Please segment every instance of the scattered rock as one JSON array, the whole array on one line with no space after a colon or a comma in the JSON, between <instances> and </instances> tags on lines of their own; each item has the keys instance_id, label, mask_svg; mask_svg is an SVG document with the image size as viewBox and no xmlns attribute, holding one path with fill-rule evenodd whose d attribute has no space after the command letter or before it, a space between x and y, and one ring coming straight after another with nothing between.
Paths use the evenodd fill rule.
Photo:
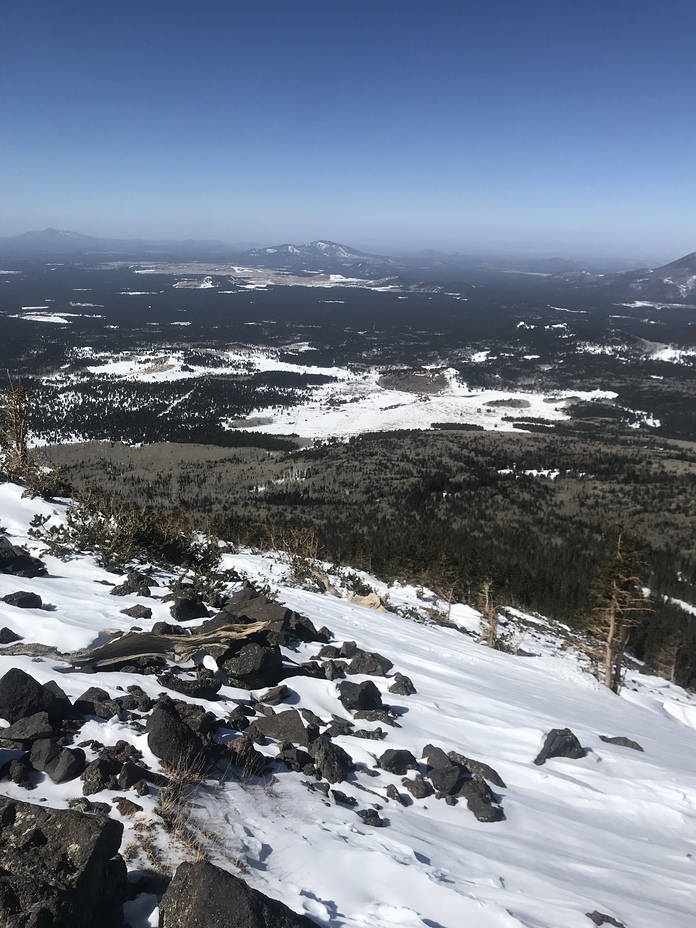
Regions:
<instances>
[{"instance_id":1,"label":"scattered rock","mask_svg":"<svg viewBox=\"0 0 696 928\"><path fill-rule=\"evenodd\" d=\"M415 687L410 678L398 672L394 676L394 682L388 689L389 692L396 695L407 696L413 695L417 692Z\"/></svg>"},{"instance_id":2,"label":"scattered rock","mask_svg":"<svg viewBox=\"0 0 696 928\"><path fill-rule=\"evenodd\" d=\"M152 616L152 609L141 604L137 604L128 608L121 610L121 613L127 616L138 620L142 619L149 620Z\"/></svg>"},{"instance_id":3,"label":"scattered rock","mask_svg":"<svg viewBox=\"0 0 696 928\"><path fill-rule=\"evenodd\" d=\"M204 602L200 596L193 591L178 591L172 594L173 601L170 610L171 617L180 622L184 622L200 618L208 618L208 610Z\"/></svg>"},{"instance_id":4,"label":"scattered rock","mask_svg":"<svg viewBox=\"0 0 696 928\"><path fill-rule=\"evenodd\" d=\"M271 716L263 717L251 722L250 729L260 732L264 737L269 737L281 742L289 742L309 747L310 743L318 737L319 733L315 726L306 727L299 712L295 709L290 709Z\"/></svg>"},{"instance_id":5,"label":"scattered rock","mask_svg":"<svg viewBox=\"0 0 696 928\"><path fill-rule=\"evenodd\" d=\"M222 657L218 662L219 666L227 673L230 685L246 689L258 689L277 685L283 677L282 657L278 645L264 645L254 641L249 641L237 651Z\"/></svg>"},{"instance_id":6,"label":"scattered rock","mask_svg":"<svg viewBox=\"0 0 696 928\"><path fill-rule=\"evenodd\" d=\"M309 752L322 777L332 784L342 782L350 771L355 768L352 760L345 750L323 737L317 737L309 746Z\"/></svg>"},{"instance_id":7,"label":"scattered rock","mask_svg":"<svg viewBox=\"0 0 696 928\"><path fill-rule=\"evenodd\" d=\"M399 775L404 775L409 770L417 770L418 766L417 762L413 754L407 750L401 750L389 749L382 754L378 761L379 767L387 772Z\"/></svg>"},{"instance_id":8,"label":"scattered rock","mask_svg":"<svg viewBox=\"0 0 696 928\"><path fill-rule=\"evenodd\" d=\"M644 750L640 744L624 736L611 737L600 735L599 738L604 742L610 744L621 746L642 752L644 752Z\"/></svg>"},{"instance_id":9,"label":"scattered rock","mask_svg":"<svg viewBox=\"0 0 696 928\"><path fill-rule=\"evenodd\" d=\"M351 733L353 737L369 740L382 740L387 735L379 726L378 728L367 730L369 729L357 729Z\"/></svg>"},{"instance_id":10,"label":"scattered rock","mask_svg":"<svg viewBox=\"0 0 696 928\"><path fill-rule=\"evenodd\" d=\"M401 805L406 805L406 802L399 792L394 784L389 784L386 788L385 792L387 797L397 802Z\"/></svg>"},{"instance_id":11,"label":"scattered rock","mask_svg":"<svg viewBox=\"0 0 696 928\"><path fill-rule=\"evenodd\" d=\"M281 902L272 899L253 889L236 876L204 861L191 864L186 862L179 866L159 905L160 928L272 928L316 928L316 924L305 916L296 914Z\"/></svg>"},{"instance_id":12,"label":"scattered rock","mask_svg":"<svg viewBox=\"0 0 696 928\"><path fill-rule=\"evenodd\" d=\"M80 714L84 716L94 716L108 720L115 716L120 716L121 712L121 707L118 701L111 698L108 692L101 688L97 687L91 687L75 701L75 710Z\"/></svg>"},{"instance_id":13,"label":"scattered rock","mask_svg":"<svg viewBox=\"0 0 696 928\"><path fill-rule=\"evenodd\" d=\"M188 676L180 675L173 671L168 671L157 676L157 681L160 685L189 697L210 700L217 700L222 683L211 671L200 665L197 669L195 678Z\"/></svg>"},{"instance_id":14,"label":"scattered rock","mask_svg":"<svg viewBox=\"0 0 696 928\"><path fill-rule=\"evenodd\" d=\"M12 782L19 786L28 790L34 788L30 781L29 776L33 769L32 765L26 755L24 757L12 759L7 767L7 772ZM3 766L3 776L5 769Z\"/></svg>"},{"instance_id":15,"label":"scattered rock","mask_svg":"<svg viewBox=\"0 0 696 928\"><path fill-rule=\"evenodd\" d=\"M17 591L3 597L2 601L7 604L23 609L37 609L42 607L42 601L40 596L36 593L25 591Z\"/></svg>"},{"instance_id":16,"label":"scattered rock","mask_svg":"<svg viewBox=\"0 0 696 928\"><path fill-rule=\"evenodd\" d=\"M379 709L357 710L354 714L354 719L362 719L374 722L381 722L392 727L401 727L394 720L394 714L392 710L386 707Z\"/></svg>"},{"instance_id":17,"label":"scattered rock","mask_svg":"<svg viewBox=\"0 0 696 928\"><path fill-rule=\"evenodd\" d=\"M428 776L433 785L435 790L446 795L454 795L463 777L463 771L458 765L450 764L445 767L438 767L430 769Z\"/></svg>"},{"instance_id":18,"label":"scattered rock","mask_svg":"<svg viewBox=\"0 0 696 928\"><path fill-rule=\"evenodd\" d=\"M281 744L279 753L276 757L277 761L282 763L291 770L298 772L304 772L309 768L315 768L310 754L305 751L290 744Z\"/></svg>"},{"instance_id":19,"label":"scattered rock","mask_svg":"<svg viewBox=\"0 0 696 928\"><path fill-rule=\"evenodd\" d=\"M0 572L12 574L28 579L40 576L44 576L47 572L45 565L40 559L30 556L26 550L12 544L6 535L0 535Z\"/></svg>"},{"instance_id":20,"label":"scattered rock","mask_svg":"<svg viewBox=\"0 0 696 928\"><path fill-rule=\"evenodd\" d=\"M170 636L171 635L187 636L188 632L187 629L183 628L179 625L173 625L164 621L160 621L153 624L151 631L153 634Z\"/></svg>"},{"instance_id":21,"label":"scattered rock","mask_svg":"<svg viewBox=\"0 0 696 928\"><path fill-rule=\"evenodd\" d=\"M35 769L46 773L54 783L58 784L73 780L80 776L85 768L86 760L84 751L79 748L67 748L59 746L47 739L34 742L30 755L31 764Z\"/></svg>"},{"instance_id":22,"label":"scattered rock","mask_svg":"<svg viewBox=\"0 0 696 928\"><path fill-rule=\"evenodd\" d=\"M564 729L553 729L547 734L544 745L534 762L537 765L542 765L548 760L555 757L564 757L572 759L578 759L584 757L586 752L580 744L577 738L569 728Z\"/></svg>"},{"instance_id":23,"label":"scattered rock","mask_svg":"<svg viewBox=\"0 0 696 928\"><path fill-rule=\"evenodd\" d=\"M382 709L382 704L381 695L377 687L372 681L368 681L358 684L349 681L345 681L339 684L339 698L345 708L352 711Z\"/></svg>"},{"instance_id":24,"label":"scattered rock","mask_svg":"<svg viewBox=\"0 0 696 928\"><path fill-rule=\"evenodd\" d=\"M404 777L401 782L403 786L407 789L412 796L417 799L423 799L433 795L434 790L431 784L426 781L423 777L418 774L412 779Z\"/></svg>"},{"instance_id":25,"label":"scattered rock","mask_svg":"<svg viewBox=\"0 0 696 928\"><path fill-rule=\"evenodd\" d=\"M54 810L0 797L0 856L3 862L0 877L0 896L3 928L66 926L73 928L120 928L123 924L122 904L130 895L124 861L117 856L124 827L113 819L85 814L70 810Z\"/></svg>"},{"instance_id":26,"label":"scattered rock","mask_svg":"<svg viewBox=\"0 0 696 928\"><path fill-rule=\"evenodd\" d=\"M428 743L424 748L421 756L426 759L426 765L428 769L442 769L450 767L455 761L442 749Z\"/></svg>"},{"instance_id":27,"label":"scattered rock","mask_svg":"<svg viewBox=\"0 0 696 928\"><path fill-rule=\"evenodd\" d=\"M591 919L598 928L605 924L613 926L616 928L625 928L624 924L611 916L599 912L596 910L590 913L586 913L586 916Z\"/></svg>"},{"instance_id":28,"label":"scattered rock","mask_svg":"<svg viewBox=\"0 0 696 928\"><path fill-rule=\"evenodd\" d=\"M132 818L137 813L143 811L143 807L133 802L125 797L116 797L111 800L121 815L125 817Z\"/></svg>"},{"instance_id":29,"label":"scattered rock","mask_svg":"<svg viewBox=\"0 0 696 928\"><path fill-rule=\"evenodd\" d=\"M341 791L333 789L329 789L328 793L331 798L337 804L353 807L357 804L357 800L353 797L347 795Z\"/></svg>"},{"instance_id":30,"label":"scattered rock","mask_svg":"<svg viewBox=\"0 0 696 928\"><path fill-rule=\"evenodd\" d=\"M251 621L262 621L269 624L269 640L279 644L294 640L309 642L325 642L329 640L330 633L325 629L317 630L309 618L301 615L269 599L251 586L246 586L231 596L222 611L225 622L229 622L232 615L235 622L244 619Z\"/></svg>"},{"instance_id":31,"label":"scattered rock","mask_svg":"<svg viewBox=\"0 0 696 928\"><path fill-rule=\"evenodd\" d=\"M346 663L342 661L338 661L331 659L323 662L321 665L322 670L326 679L332 681L345 678L346 674Z\"/></svg>"},{"instance_id":32,"label":"scattered rock","mask_svg":"<svg viewBox=\"0 0 696 928\"><path fill-rule=\"evenodd\" d=\"M53 729L46 712L42 711L29 716L24 717L8 727L0 730L0 741L15 741L19 742L28 741L32 742L38 739L47 738L53 734Z\"/></svg>"},{"instance_id":33,"label":"scattered rock","mask_svg":"<svg viewBox=\"0 0 696 928\"><path fill-rule=\"evenodd\" d=\"M495 804L495 797L484 780L476 777L462 781L455 798L465 798L468 806L478 821L488 823L499 821L505 818L503 809Z\"/></svg>"},{"instance_id":34,"label":"scattered rock","mask_svg":"<svg viewBox=\"0 0 696 928\"><path fill-rule=\"evenodd\" d=\"M352 659L349 664L347 670L348 674L362 674L378 676L385 676L393 666L393 662L376 652L359 651Z\"/></svg>"},{"instance_id":35,"label":"scattered rock","mask_svg":"<svg viewBox=\"0 0 696 928\"><path fill-rule=\"evenodd\" d=\"M203 744L199 736L183 721L171 700L167 697L161 697L148 719L146 726L148 737L148 746L155 756L173 768L205 766L205 754Z\"/></svg>"},{"instance_id":36,"label":"scattered rock","mask_svg":"<svg viewBox=\"0 0 696 928\"><path fill-rule=\"evenodd\" d=\"M97 801L93 802L85 797L76 797L68 800L68 807L73 810L94 815L110 816L110 806L106 803Z\"/></svg>"},{"instance_id":37,"label":"scattered rock","mask_svg":"<svg viewBox=\"0 0 696 928\"><path fill-rule=\"evenodd\" d=\"M503 789L507 788L505 783L497 772L490 766L482 762L472 759L454 751L450 751L447 755L451 761L458 764L466 769L473 775L484 779L492 783L493 785Z\"/></svg>"},{"instance_id":38,"label":"scattered rock","mask_svg":"<svg viewBox=\"0 0 696 928\"><path fill-rule=\"evenodd\" d=\"M147 598L151 596L150 587L151 579L142 574L137 571L129 571L124 582L114 587L110 592L111 595L118 596L124 596L133 594Z\"/></svg>"},{"instance_id":39,"label":"scattered rock","mask_svg":"<svg viewBox=\"0 0 696 928\"><path fill-rule=\"evenodd\" d=\"M259 701L267 705L274 706L278 705L288 699L292 693L292 690L284 684L282 684L267 691L266 693L259 697Z\"/></svg>"},{"instance_id":40,"label":"scattered rock","mask_svg":"<svg viewBox=\"0 0 696 928\"><path fill-rule=\"evenodd\" d=\"M20 719L45 711L53 724L58 724L72 713L72 708L66 696L56 684L42 686L32 677L19 668L11 668L0 680L0 716L11 723L15 723Z\"/></svg>"},{"instance_id":41,"label":"scattered rock","mask_svg":"<svg viewBox=\"0 0 696 928\"><path fill-rule=\"evenodd\" d=\"M105 789L118 789L118 776L122 767L122 763L106 757L99 757L85 767L81 775L83 796L89 796L95 794Z\"/></svg>"},{"instance_id":42,"label":"scattered rock","mask_svg":"<svg viewBox=\"0 0 696 928\"><path fill-rule=\"evenodd\" d=\"M356 813L362 820L364 824L373 827L384 827L386 823L379 815L375 809L370 808L362 810L358 810Z\"/></svg>"},{"instance_id":43,"label":"scattered rock","mask_svg":"<svg viewBox=\"0 0 696 928\"><path fill-rule=\"evenodd\" d=\"M0 644L9 644L17 641L22 640L22 636L7 627L0 628Z\"/></svg>"}]
</instances>

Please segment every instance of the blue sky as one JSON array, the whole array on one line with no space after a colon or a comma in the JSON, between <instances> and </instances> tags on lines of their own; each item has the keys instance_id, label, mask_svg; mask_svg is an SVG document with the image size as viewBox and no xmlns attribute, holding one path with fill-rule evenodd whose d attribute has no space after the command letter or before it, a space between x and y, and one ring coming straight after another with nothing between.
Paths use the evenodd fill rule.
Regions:
<instances>
[{"instance_id":1,"label":"blue sky","mask_svg":"<svg viewBox=\"0 0 696 928\"><path fill-rule=\"evenodd\" d=\"M696 4L691 0L431 0L169 0L91 0L6 0L2 12L3 48L0 58L0 235L53 226L103 236L205 238L266 244L326 238L375 249L435 248L649 256L666 259L696 250Z\"/></svg>"}]
</instances>

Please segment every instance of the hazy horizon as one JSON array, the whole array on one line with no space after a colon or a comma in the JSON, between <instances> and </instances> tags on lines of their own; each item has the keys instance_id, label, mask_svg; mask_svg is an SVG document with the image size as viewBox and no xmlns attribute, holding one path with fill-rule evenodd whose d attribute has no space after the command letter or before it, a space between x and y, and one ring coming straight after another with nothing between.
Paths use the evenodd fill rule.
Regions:
<instances>
[{"instance_id":1,"label":"hazy horizon","mask_svg":"<svg viewBox=\"0 0 696 928\"><path fill-rule=\"evenodd\" d=\"M418 0L355 0L326 4L314 0L214 3L202 10L182 0L89 7L74 1L26 0L3 13L7 44L0 66L5 93L0 108L9 131L0 152L0 172L4 180L0 237L51 227L109 238L208 239L266 245L327 239L382 253L422 250L673 260L696 249L696 177L693 171L696 127L688 117L696 92L693 43L696 38L696 7L684 0L659 8L650 0L569 4L493 0L484 6L442 0L430 11Z\"/></svg>"}]
</instances>

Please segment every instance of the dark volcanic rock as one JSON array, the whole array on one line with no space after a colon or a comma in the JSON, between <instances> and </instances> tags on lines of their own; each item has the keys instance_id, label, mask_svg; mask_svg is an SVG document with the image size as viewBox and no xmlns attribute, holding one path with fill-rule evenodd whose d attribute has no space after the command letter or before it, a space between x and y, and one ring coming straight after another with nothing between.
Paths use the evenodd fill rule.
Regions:
<instances>
[{"instance_id":1,"label":"dark volcanic rock","mask_svg":"<svg viewBox=\"0 0 696 928\"><path fill-rule=\"evenodd\" d=\"M92 795L106 789L116 789L118 785L118 776L122 767L122 763L107 757L99 757L87 765L80 776L83 783L82 791L84 796Z\"/></svg>"},{"instance_id":2,"label":"dark volcanic rock","mask_svg":"<svg viewBox=\"0 0 696 928\"><path fill-rule=\"evenodd\" d=\"M430 769L428 776L434 786L435 790L446 795L453 795L456 791L463 777L463 771L458 765L450 764L449 766Z\"/></svg>"},{"instance_id":3,"label":"dark volcanic rock","mask_svg":"<svg viewBox=\"0 0 696 928\"><path fill-rule=\"evenodd\" d=\"M277 741L298 744L309 747L310 742L316 739L319 733L315 726L306 727L297 709L290 709L270 716L257 719L249 725L250 730L258 731L265 737L270 737Z\"/></svg>"},{"instance_id":4,"label":"dark volcanic rock","mask_svg":"<svg viewBox=\"0 0 696 928\"><path fill-rule=\"evenodd\" d=\"M319 737L309 745L309 752L322 777L332 784L342 782L350 771L354 769L353 761L346 751L323 737Z\"/></svg>"},{"instance_id":5,"label":"dark volcanic rock","mask_svg":"<svg viewBox=\"0 0 696 928\"><path fill-rule=\"evenodd\" d=\"M49 739L42 739L34 742L30 755L32 766L37 770L45 773L56 783L62 783L75 779L80 776L85 768L85 752L79 748L71 749L62 747Z\"/></svg>"},{"instance_id":6,"label":"dark volcanic rock","mask_svg":"<svg viewBox=\"0 0 696 928\"><path fill-rule=\"evenodd\" d=\"M298 772L302 772L306 769L314 766L311 756L305 751L290 744L284 744L276 757L276 760L283 763L289 769Z\"/></svg>"},{"instance_id":7,"label":"dark volcanic rock","mask_svg":"<svg viewBox=\"0 0 696 928\"><path fill-rule=\"evenodd\" d=\"M237 877L205 861L192 864L184 863L179 866L160 903L160 928L316 928L316 924L304 916L295 913L282 903L272 899L253 889Z\"/></svg>"},{"instance_id":8,"label":"dark volcanic rock","mask_svg":"<svg viewBox=\"0 0 696 928\"><path fill-rule=\"evenodd\" d=\"M22 636L7 627L2 627L0 630L0 644L9 644L17 641L22 640Z\"/></svg>"},{"instance_id":9,"label":"dark volcanic rock","mask_svg":"<svg viewBox=\"0 0 696 928\"><path fill-rule=\"evenodd\" d=\"M366 681L360 684L357 684L350 681L343 681L339 686L339 698L346 709L354 711L359 710L382 709L382 704L381 695L375 684L371 681Z\"/></svg>"},{"instance_id":10,"label":"dark volcanic rock","mask_svg":"<svg viewBox=\"0 0 696 928\"><path fill-rule=\"evenodd\" d=\"M3 928L118 928L123 925L122 904L129 895L125 866L118 853L124 826L114 820L67 810L54 810L0 797L0 856L2 863L0 874L0 908Z\"/></svg>"},{"instance_id":11,"label":"dark volcanic rock","mask_svg":"<svg viewBox=\"0 0 696 928\"><path fill-rule=\"evenodd\" d=\"M398 672L394 676L394 683L388 687L388 691L396 695L409 696L414 694L417 692L415 687L410 678Z\"/></svg>"},{"instance_id":12,"label":"dark volcanic rock","mask_svg":"<svg viewBox=\"0 0 696 928\"><path fill-rule=\"evenodd\" d=\"M15 723L4 729L0 729L0 740L5 741L35 741L42 738L50 737L53 733L53 729L46 712L40 712L19 720Z\"/></svg>"},{"instance_id":13,"label":"dark volcanic rock","mask_svg":"<svg viewBox=\"0 0 696 928\"><path fill-rule=\"evenodd\" d=\"M379 767L388 772L399 775L403 775L409 770L414 770L418 767L416 759L410 751L406 750L400 750L390 749L385 751L378 761Z\"/></svg>"},{"instance_id":14,"label":"dark volcanic rock","mask_svg":"<svg viewBox=\"0 0 696 928\"><path fill-rule=\"evenodd\" d=\"M199 595L192 591L178 591L173 594L173 602L170 608L170 613L175 620L179 622L183 622L200 618L208 618L208 611L204 602Z\"/></svg>"},{"instance_id":15,"label":"dark volcanic rock","mask_svg":"<svg viewBox=\"0 0 696 928\"><path fill-rule=\"evenodd\" d=\"M8 573L25 578L31 578L45 575L47 571L45 565L40 559L30 556L26 550L13 545L5 535L0 535L0 572Z\"/></svg>"},{"instance_id":16,"label":"dark volcanic rock","mask_svg":"<svg viewBox=\"0 0 696 928\"><path fill-rule=\"evenodd\" d=\"M614 928L625 928L625 925L621 922L613 917L596 910L590 913L586 913L586 916L599 928L604 925L614 926Z\"/></svg>"},{"instance_id":17,"label":"dark volcanic rock","mask_svg":"<svg viewBox=\"0 0 696 928\"><path fill-rule=\"evenodd\" d=\"M192 698L197 698L209 700L218 700L218 692L222 685L213 672L203 667L198 667L196 678L179 675L171 671L157 676L157 681L160 685Z\"/></svg>"},{"instance_id":18,"label":"dark volcanic rock","mask_svg":"<svg viewBox=\"0 0 696 928\"><path fill-rule=\"evenodd\" d=\"M2 601L9 605L24 609L36 609L42 607L42 601L40 596L36 593L25 591L17 591L3 597Z\"/></svg>"},{"instance_id":19,"label":"dark volcanic rock","mask_svg":"<svg viewBox=\"0 0 696 928\"><path fill-rule=\"evenodd\" d=\"M409 791L414 798L419 799L423 799L433 795L434 791L433 787L421 775L417 775L412 779L404 777L401 782L404 787Z\"/></svg>"},{"instance_id":20,"label":"dark volcanic rock","mask_svg":"<svg viewBox=\"0 0 696 928\"><path fill-rule=\"evenodd\" d=\"M152 629L152 634L172 636L173 635L186 636L189 632L185 629L178 625L174 625L166 622L161 621L153 624Z\"/></svg>"},{"instance_id":21,"label":"dark volcanic rock","mask_svg":"<svg viewBox=\"0 0 696 928\"><path fill-rule=\"evenodd\" d=\"M268 623L273 643L280 643L292 640L324 642L329 640L325 630L317 630L310 619L272 601L249 585L234 593L225 605L221 614L225 616L225 622L239 622L243 620L260 621Z\"/></svg>"},{"instance_id":22,"label":"dark volcanic rock","mask_svg":"<svg viewBox=\"0 0 696 928\"><path fill-rule=\"evenodd\" d=\"M118 701L111 698L107 691L101 688L95 687L91 687L75 701L75 710L82 715L91 715L107 720L115 716L119 716L121 712L121 707Z\"/></svg>"},{"instance_id":23,"label":"dark volcanic rock","mask_svg":"<svg viewBox=\"0 0 696 928\"><path fill-rule=\"evenodd\" d=\"M642 752L644 752L644 750L640 744L624 736L611 737L600 735L599 738L604 742L609 744L621 746Z\"/></svg>"},{"instance_id":24,"label":"dark volcanic rock","mask_svg":"<svg viewBox=\"0 0 696 928\"><path fill-rule=\"evenodd\" d=\"M47 684L43 686L32 677L19 668L11 668L0 680L0 717L7 719L11 724L21 719L45 711L53 724L59 723L71 715L72 709L67 698L57 685Z\"/></svg>"},{"instance_id":25,"label":"dark volcanic rock","mask_svg":"<svg viewBox=\"0 0 696 928\"><path fill-rule=\"evenodd\" d=\"M172 702L166 697L161 697L147 721L148 745L153 754L165 763L174 768L195 766L204 764L204 748L201 739L183 720Z\"/></svg>"},{"instance_id":26,"label":"dark volcanic rock","mask_svg":"<svg viewBox=\"0 0 696 928\"><path fill-rule=\"evenodd\" d=\"M359 651L351 660L346 671L350 674L363 674L379 676L385 676L393 666L393 662L376 652Z\"/></svg>"},{"instance_id":27,"label":"dark volcanic rock","mask_svg":"<svg viewBox=\"0 0 696 928\"><path fill-rule=\"evenodd\" d=\"M133 594L147 598L151 596L150 587L151 580L144 575L136 571L129 571L125 581L121 584L116 586L110 591L111 595L118 596L123 596Z\"/></svg>"},{"instance_id":28,"label":"dark volcanic rock","mask_svg":"<svg viewBox=\"0 0 696 928\"><path fill-rule=\"evenodd\" d=\"M227 674L230 685L246 689L255 689L278 685L283 676L282 658L279 647L273 645L263 645L251 640L234 653L221 659L217 662Z\"/></svg>"},{"instance_id":29,"label":"dark volcanic rock","mask_svg":"<svg viewBox=\"0 0 696 928\"><path fill-rule=\"evenodd\" d=\"M325 677L327 680L331 681L345 678L346 674L346 664L342 661L337 661L330 659L321 663L321 667Z\"/></svg>"},{"instance_id":30,"label":"dark volcanic rock","mask_svg":"<svg viewBox=\"0 0 696 928\"><path fill-rule=\"evenodd\" d=\"M563 757L573 759L578 759L584 757L586 753L571 730L567 729L553 729L547 734L544 745L534 762L537 765L542 765L548 760L555 757Z\"/></svg>"},{"instance_id":31,"label":"dark volcanic rock","mask_svg":"<svg viewBox=\"0 0 696 928\"><path fill-rule=\"evenodd\" d=\"M500 788L506 788L506 785L495 769L482 762L467 757L455 751L449 751L447 756L453 762L458 764L466 769L473 775L487 780Z\"/></svg>"},{"instance_id":32,"label":"dark volcanic rock","mask_svg":"<svg viewBox=\"0 0 696 928\"><path fill-rule=\"evenodd\" d=\"M282 684L269 690L258 698L260 702L270 706L274 706L278 705L286 700L291 696L293 691L286 685Z\"/></svg>"},{"instance_id":33,"label":"dark volcanic rock","mask_svg":"<svg viewBox=\"0 0 696 928\"><path fill-rule=\"evenodd\" d=\"M495 797L484 780L475 777L463 781L456 794L456 798L465 798L469 809L473 812L478 821L488 823L503 820L505 816L502 807L494 805Z\"/></svg>"},{"instance_id":34,"label":"dark volcanic rock","mask_svg":"<svg viewBox=\"0 0 696 928\"><path fill-rule=\"evenodd\" d=\"M386 823L379 815L375 809L370 808L363 810L359 810L355 813L362 819L363 823L372 827L384 827Z\"/></svg>"},{"instance_id":35,"label":"dark volcanic rock","mask_svg":"<svg viewBox=\"0 0 696 928\"><path fill-rule=\"evenodd\" d=\"M141 604L137 604L133 606L122 610L121 613L135 619L150 619L152 616L152 609Z\"/></svg>"},{"instance_id":36,"label":"dark volcanic rock","mask_svg":"<svg viewBox=\"0 0 696 928\"><path fill-rule=\"evenodd\" d=\"M424 748L421 756L426 759L426 764L429 769L443 769L452 765L455 760L446 754L443 749L437 747L431 744L427 744Z\"/></svg>"}]
</instances>

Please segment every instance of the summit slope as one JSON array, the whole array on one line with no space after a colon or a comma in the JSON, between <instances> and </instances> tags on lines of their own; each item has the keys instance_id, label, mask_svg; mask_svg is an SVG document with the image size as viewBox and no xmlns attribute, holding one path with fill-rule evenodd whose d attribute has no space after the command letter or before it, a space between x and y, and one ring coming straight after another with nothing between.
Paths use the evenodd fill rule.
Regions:
<instances>
[{"instance_id":1,"label":"summit slope","mask_svg":"<svg viewBox=\"0 0 696 928\"><path fill-rule=\"evenodd\" d=\"M693 924L696 802L696 703L693 696L659 678L631 671L620 697L606 690L588 673L585 659L572 648L572 634L537 617L510 612L506 622L524 656L493 651L475 643L479 614L466 606L454 605L449 626L434 623L427 615L438 600L430 591L407 586L387 586L364 574L358 577L403 614L376 611L346 599L354 575L323 565L339 597L299 588L286 555L241 550L225 552L222 566L275 593L279 601L332 632L334 646L354 640L359 648L385 655L395 664L387 676L349 675L350 682L373 681L385 702L395 708L398 726L353 718L338 699L340 682L301 675L286 678L289 692L274 713L296 708L330 723L332 716L355 723L354 732L331 739L351 756L358 769L335 787L365 811L375 806L386 827L367 826L335 793L316 790L317 780L272 762L264 776L224 777L224 772L202 783L191 803L211 839L210 859L229 870L240 864L250 884L329 928L588 928L587 913L601 912L630 928L689 928ZM20 588L41 595L42 609L20 609L0 601L0 623L25 638L70 651L104 643L106 630L150 629L155 621L172 621L166 596L174 576L159 570L152 597L112 596L109 589L121 579L99 567L93 557L77 553L63 559L44 555L48 575L27 579L0 572L0 598ZM423 749L430 744L491 766L506 785L492 787L506 814L502 822L478 822L462 798L453 806L434 796L412 799L399 776L376 766L386 749L411 750L424 773ZM17 666L42 683L55 679L73 701L89 687L102 687L114 699L135 683L155 700L164 689L155 676L115 671L83 672L65 660L1 654L0 675ZM65 517L65 503L24 499L18 486L1 485L0 520L11 541L40 553L27 531L35 513L58 525ZM144 762L159 770L146 735L125 711L108 719L89 716L75 739L111 745L123 738L142 751ZM31 792L3 778L0 793L61 808L82 791L80 779L57 785L37 772ZM534 762L551 728L572 729L586 752L580 759L554 758L539 767ZM190 700L224 720L237 703L263 694L223 685L218 700ZM132 928L157 925L156 896L143 894L125 908ZM137 840L136 823L157 820L155 794L136 798L143 810L125 821L124 850ZM282 650L287 671L317 655L322 645L309 641ZM173 865L186 854L162 829L158 837L168 863ZM417 692L407 696L390 693L396 672L410 676ZM120 611L141 601L152 609L152 618L132 621ZM642 752L601 741L600 736L624 736L642 745ZM121 818L112 800L124 792L105 789L94 798L112 805L111 816ZM256 747L271 761L279 746L269 739ZM374 733L380 727L384 738L355 737L357 728ZM223 727L216 737L233 742L240 735ZM134 872L143 864L136 855L128 864ZM200 619L182 623L195 631Z\"/></svg>"}]
</instances>

